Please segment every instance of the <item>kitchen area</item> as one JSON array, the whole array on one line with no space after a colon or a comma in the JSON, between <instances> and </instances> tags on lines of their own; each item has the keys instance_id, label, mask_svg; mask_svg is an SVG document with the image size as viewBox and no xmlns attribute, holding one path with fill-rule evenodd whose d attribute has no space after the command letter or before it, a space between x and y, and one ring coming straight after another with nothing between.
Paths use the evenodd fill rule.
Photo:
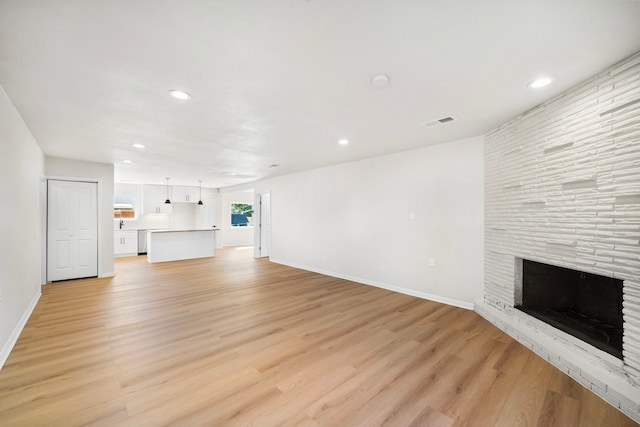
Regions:
<instances>
[{"instance_id":1,"label":"kitchen area","mask_svg":"<svg viewBox=\"0 0 640 427\"><path fill-rule=\"evenodd\" d=\"M149 184L133 184L115 183L114 188L114 257L146 255L149 262L157 262L214 256L216 246L221 247L216 231L218 189L192 186Z\"/></svg>"}]
</instances>

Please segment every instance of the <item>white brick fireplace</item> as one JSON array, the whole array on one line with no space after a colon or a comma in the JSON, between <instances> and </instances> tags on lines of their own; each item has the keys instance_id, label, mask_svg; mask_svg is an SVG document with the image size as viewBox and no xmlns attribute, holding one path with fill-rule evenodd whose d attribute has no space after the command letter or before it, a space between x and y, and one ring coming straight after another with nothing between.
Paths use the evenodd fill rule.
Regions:
<instances>
[{"instance_id":1,"label":"white brick fireplace","mask_svg":"<svg viewBox=\"0 0 640 427\"><path fill-rule=\"evenodd\" d=\"M477 312L640 423L640 52L562 95L518 117L487 135L485 145L485 297L476 306ZM623 360L616 358L515 309L520 286L516 261L526 259L624 280L623 287Z\"/></svg>"}]
</instances>

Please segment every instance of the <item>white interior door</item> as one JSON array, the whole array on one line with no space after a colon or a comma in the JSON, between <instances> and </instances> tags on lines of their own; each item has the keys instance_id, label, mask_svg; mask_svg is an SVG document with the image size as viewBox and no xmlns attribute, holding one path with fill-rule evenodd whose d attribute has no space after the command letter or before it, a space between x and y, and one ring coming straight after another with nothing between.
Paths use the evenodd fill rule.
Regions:
<instances>
[{"instance_id":1,"label":"white interior door","mask_svg":"<svg viewBox=\"0 0 640 427\"><path fill-rule=\"evenodd\" d=\"M261 193L260 196L260 238L259 249L260 257L268 257L270 254L270 193Z\"/></svg>"},{"instance_id":2,"label":"white interior door","mask_svg":"<svg viewBox=\"0 0 640 427\"><path fill-rule=\"evenodd\" d=\"M54 281L97 276L97 183L69 181L49 180L47 196L48 203L47 222L47 280Z\"/></svg>"}]
</instances>

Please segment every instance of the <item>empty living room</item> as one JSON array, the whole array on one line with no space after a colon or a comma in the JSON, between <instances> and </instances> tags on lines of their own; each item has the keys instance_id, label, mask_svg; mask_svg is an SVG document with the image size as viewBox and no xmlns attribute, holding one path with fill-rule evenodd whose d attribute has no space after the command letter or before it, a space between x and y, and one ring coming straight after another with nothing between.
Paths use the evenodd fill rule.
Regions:
<instances>
[{"instance_id":1,"label":"empty living room","mask_svg":"<svg viewBox=\"0 0 640 427\"><path fill-rule=\"evenodd\" d=\"M278 1L96 2L6 0L0 3L0 194L6 202L0 216L0 426L629 426L640 425L640 2L635 0L388 2L293 0Z\"/></svg>"}]
</instances>

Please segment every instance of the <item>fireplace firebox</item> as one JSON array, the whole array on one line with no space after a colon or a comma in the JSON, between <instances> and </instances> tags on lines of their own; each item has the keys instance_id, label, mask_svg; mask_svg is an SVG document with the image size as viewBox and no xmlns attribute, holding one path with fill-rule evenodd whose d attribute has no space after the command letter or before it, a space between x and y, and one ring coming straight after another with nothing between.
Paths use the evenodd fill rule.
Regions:
<instances>
[{"instance_id":1,"label":"fireplace firebox","mask_svg":"<svg viewBox=\"0 0 640 427\"><path fill-rule=\"evenodd\" d=\"M623 315L622 311L623 291L623 281L621 280L523 259L522 264L522 304L516 303L516 308L600 349L622 360Z\"/></svg>"}]
</instances>

